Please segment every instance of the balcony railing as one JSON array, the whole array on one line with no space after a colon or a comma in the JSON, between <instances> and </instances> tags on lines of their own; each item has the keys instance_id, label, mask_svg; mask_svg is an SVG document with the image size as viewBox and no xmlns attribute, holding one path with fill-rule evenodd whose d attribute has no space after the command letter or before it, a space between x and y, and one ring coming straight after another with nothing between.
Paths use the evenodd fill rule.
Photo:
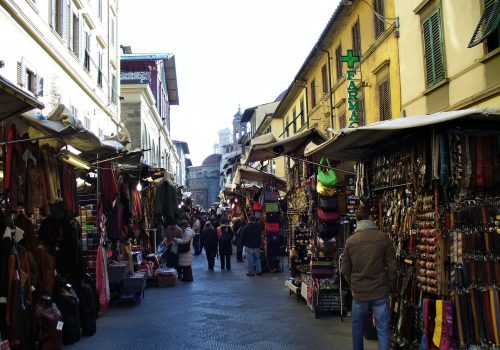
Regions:
<instances>
[{"instance_id":1,"label":"balcony railing","mask_svg":"<svg viewBox=\"0 0 500 350\"><path fill-rule=\"evenodd\" d=\"M151 80L151 72L147 71L139 71L135 72L121 72L120 75L120 80L122 81L132 83L130 82L141 83L149 83Z\"/></svg>"}]
</instances>

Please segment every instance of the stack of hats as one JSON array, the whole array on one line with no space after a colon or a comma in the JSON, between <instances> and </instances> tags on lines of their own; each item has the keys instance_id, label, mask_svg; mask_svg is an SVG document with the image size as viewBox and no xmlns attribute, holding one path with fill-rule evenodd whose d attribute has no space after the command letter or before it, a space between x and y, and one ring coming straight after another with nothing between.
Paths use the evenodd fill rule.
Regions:
<instances>
[{"instance_id":1,"label":"stack of hats","mask_svg":"<svg viewBox=\"0 0 500 350\"><path fill-rule=\"evenodd\" d=\"M336 187L337 179L335 173L331 167L328 159L322 158L318 170L317 188L318 196L318 205L317 212L320 226L319 229L319 237L324 241L334 241L339 228L340 218L340 213L338 207L338 196ZM325 159L328 167L323 166Z\"/></svg>"}]
</instances>

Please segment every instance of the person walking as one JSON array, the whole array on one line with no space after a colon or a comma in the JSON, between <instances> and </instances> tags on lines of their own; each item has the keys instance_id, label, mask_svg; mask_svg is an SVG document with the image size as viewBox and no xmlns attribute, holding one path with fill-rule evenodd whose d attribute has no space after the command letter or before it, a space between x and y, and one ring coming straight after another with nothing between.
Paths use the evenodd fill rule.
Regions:
<instances>
[{"instance_id":1,"label":"person walking","mask_svg":"<svg viewBox=\"0 0 500 350\"><path fill-rule=\"evenodd\" d=\"M239 217L234 220L233 223L233 230L235 237L237 250L236 254L237 260L237 262L243 262L243 247L241 235L242 230L245 225L246 225L245 214L242 212Z\"/></svg>"},{"instance_id":2,"label":"person walking","mask_svg":"<svg viewBox=\"0 0 500 350\"><path fill-rule=\"evenodd\" d=\"M262 238L262 234L264 230L264 226L258 222L256 218L252 216L248 224L243 228L241 233L242 239L242 243L246 250L246 254L248 267L248 271L247 276L254 276L256 272L258 276L262 274L262 270L260 255L260 251Z\"/></svg>"},{"instance_id":3,"label":"person walking","mask_svg":"<svg viewBox=\"0 0 500 350\"><path fill-rule=\"evenodd\" d=\"M380 350L388 350L390 346L390 319L389 294L392 290L396 272L396 260L392 244L387 235L377 229L377 225L372 221L369 209L361 205L356 212L357 227L353 235L347 239L341 263L341 271L351 289L352 295L352 344L354 350L363 350L363 336L370 308L374 316L378 339L378 346Z\"/></svg>"},{"instance_id":4,"label":"person walking","mask_svg":"<svg viewBox=\"0 0 500 350\"><path fill-rule=\"evenodd\" d=\"M217 233L219 246L219 254L221 262L221 270L227 269L230 272L231 268L232 243L231 242L234 236L232 230L229 226L229 222L227 218L221 217L220 225L217 229Z\"/></svg>"},{"instance_id":5,"label":"person walking","mask_svg":"<svg viewBox=\"0 0 500 350\"><path fill-rule=\"evenodd\" d=\"M183 230L183 234L181 238L176 238L174 239L178 247L177 247L179 258L178 264L181 271L181 281L189 282L193 282L192 267L192 249L191 251L193 236L194 238L194 232L191 228L187 220L182 220L179 227Z\"/></svg>"},{"instance_id":6,"label":"person walking","mask_svg":"<svg viewBox=\"0 0 500 350\"><path fill-rule=\"evenodd\" d=\"M214 270L215 258L217 254L218 242L218 237L215 229L209 220L207 221L200 235L201 243L202 247L204 247L207 260L208 264L208 269L212 271Z\"/></svg>"},{"instance_id":7,"label":"person walking","mask_svg":"<svg viewBox=\"0 0 500 350\"><path fill-rule=\"evenodd\" d=\"M196 255L200 255L201 253L200 235L201 233L201 223L199 219L198 215L194 216L193 215L192 224L192 229L194 232L193 244L194 248L194 254Z\"/></svg>"}]
</instances>

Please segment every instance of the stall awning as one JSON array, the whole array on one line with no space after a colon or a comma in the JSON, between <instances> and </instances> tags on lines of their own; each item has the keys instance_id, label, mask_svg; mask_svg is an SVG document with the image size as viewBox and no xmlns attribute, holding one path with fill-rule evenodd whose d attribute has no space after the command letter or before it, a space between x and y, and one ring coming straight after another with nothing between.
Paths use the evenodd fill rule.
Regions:
<instances>
[{"instance_id":1,"label":"stall awning","mask_svg":"<svg viewBox=\"0 0 500 350\"><path fill-rule=\"evenodd\" d=\"M285 179L281 178L269 173L261 171L256 170L247 166L241 166L237 170L233 180L233 187L241 185L241 180L246 180L259 182L263 183L270 182L276 185L277 189L281 191L286 192L287 188L287 183Z\"/></svg>"},{"instance_id":2,"label":"stall awning","mask_svg":"<svg viewBox=\"0 0 500 350\"><path fill-rule=\"evenodd\" d=\"M0 120L3 120L9 117L17 115L36 108L43 109L44 105L28 93L19 88L2 76L0 74Z\"/></svg>"},{"instance_id":3,"label":"stall awning","mask_svg":"<svg viewBox=\"0 0 500 350\"><path fill-rule=\"evenodd\" d=\"M92 151L101 148L102 144L97 136L91 132L85 129L79 120L73 118L71 111L63 105L61 104L45 119L44 117L31 111L21 114L21 116L30 126L48 136L54 136L54 138L58 139L82 152Z\"/></svg>"},{"instance_id":4,"label":"stall awning","mask_svg":"<svg viewBox=\"0 0 500 350\"><path fill-rule=\"evenodd\" d=\"M277 141L272 136L272 139L267 136L267 134L255 139L256 142L252 141L247 157L242 163L245 164L272 159L284 155L302 155L304 148L311 142L321 143L326 141L327 137L316 128L312 128L298 133L285 139ZM264 137L268 137L268 141L263 143Z\"/></svg>"},{"instance_id":5,"label":"stall awning","mask_svg":"<svg viewBox=\"0 0 500 350\"><path fill-rule=\"evenodd\" d=\"M319 145L309 144L304 153L305 156L315 156L319 157L323 156L333 160L360 160L364 158L381 143L390 139L396 139L431 126L435 126L447 123L451 126L458 126L459 122L465 122L469 121L473 124L473 128L479 128L481 123L492 122L497 125L496 131L500 125L500 108L484 108L480 109L474 109L443 112L421 116L415 116L384 121L357 128L348 128L340 130L332 139Z\"/></svg>"}]
</instances>

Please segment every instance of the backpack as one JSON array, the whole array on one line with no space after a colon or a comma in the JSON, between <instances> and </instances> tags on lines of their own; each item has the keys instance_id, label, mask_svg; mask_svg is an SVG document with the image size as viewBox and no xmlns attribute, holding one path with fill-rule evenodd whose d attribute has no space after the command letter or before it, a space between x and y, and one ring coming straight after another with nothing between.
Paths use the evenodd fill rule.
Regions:
<instances>
[{"instance_id":1,"label":"backpack","mask_svg":"<svg viewBox=\"0 0 500 350\"><path fill-rule=\"evenodd\" d=\"M220 241L225 242L231 241L230 240L230 234L228 229L227 226L225 226L221 228L221 230Z\"/></svg>"}]
</instances>

